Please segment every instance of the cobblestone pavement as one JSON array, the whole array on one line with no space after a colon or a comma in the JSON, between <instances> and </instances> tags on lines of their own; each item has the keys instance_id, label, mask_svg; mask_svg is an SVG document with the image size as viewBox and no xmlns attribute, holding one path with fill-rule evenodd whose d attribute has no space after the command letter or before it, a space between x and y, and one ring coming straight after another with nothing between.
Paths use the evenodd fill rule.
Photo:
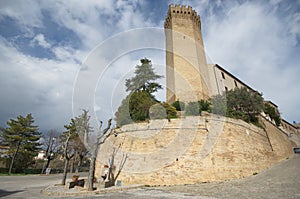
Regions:
<instances>
[{"instance_id":1,"label":"cobblestone pavement","mask_svg":"<svg viewBox=\"0 0 300 199\"><path fill-rule=\"evenodd\" d=\"M287 199L291 198L300 199L300 155L296 154L294 157L279 164L268 170L253 176L239 180L235 180L219 183L205 183L194 185L189 185L141 188L94 195L80 195L59 197L42 195L40 191L46 187L59 183L62 175L40 176L11 176L13 177L3 176L0 177L0 197L11 198L71 198L110 198L115 199L119 198L138 199L151 198L158 199L166 199L170 198L175 199L205 199L236 198L258 198ZM63 192L64 189L56 188L58 192Z\"/></svg>"}]
</instances>

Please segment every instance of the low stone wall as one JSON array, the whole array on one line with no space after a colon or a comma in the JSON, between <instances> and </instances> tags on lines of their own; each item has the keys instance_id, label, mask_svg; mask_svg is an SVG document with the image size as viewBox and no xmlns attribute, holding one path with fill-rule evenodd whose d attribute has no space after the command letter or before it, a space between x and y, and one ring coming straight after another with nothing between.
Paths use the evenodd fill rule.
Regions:
<instances>
[{"instance_id":1,"label":"low stone wall","mask_svg":"<svg viewBox=\"0 0 300 199\"><path fill-rule=\"evenodd\" d=\"M292 156L293 152L293 144L289 141L288 137L275 127L268 123L265 124L265 130L238 120L218 116L212 115L197 117L188 117L179 119L165 120L153 120L148 123L132 124L123 126L120 134L116 137L111 137L101 148L98 155L96 167L96 177L100 178L102 172L103 165L108 164L114 151L114 165L116 166L115 175L121 170L118 180L122 180L122 185L135 184L162 185L187 184L214 181L222 181L231 179L242 178L264 170L288 157Z\"/></svg>"}]
</instances>

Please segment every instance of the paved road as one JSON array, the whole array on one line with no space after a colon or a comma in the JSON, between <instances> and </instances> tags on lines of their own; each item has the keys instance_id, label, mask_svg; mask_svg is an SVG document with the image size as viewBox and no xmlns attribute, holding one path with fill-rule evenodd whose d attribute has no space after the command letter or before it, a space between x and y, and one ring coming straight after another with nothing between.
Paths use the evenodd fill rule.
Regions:
<instances>
[{"instance_id":1,"label":"paved road","mask_svg":"<svg viewBox=\"0 0 300 199\"><path fill-rule=\"evenodd\" d=\"M51 175L37 175L15 176L0 176L0 199L1 197L10 198L42 198L43 195L40 194L40 191L44 188L48 186L61 183L62 175L63 174L55 174ZM80 177L86 177L88 173L79 173ZM70 174L69 173L68 178L70 181L72 175ZM44 198L48 198L50 197L46 197Z\"/></svg>"},{"instance_id":2,"label":"paved road","mask_svg":"<svg viewBox=\"0 0 300 199\"><path fill-rule=\"evenodd\" d=\"M77 196L72 198L116 198L141 199L148 198L165 199L170 198L175 199L200 198L198 199L227 198L279 198L277 199L285 198L289 199L290 198L300 199L300 155L295 155L294 157L281 163L266 171L244 179L229 181L221 183L208 183L195 185L160 187L129 190L121 192L110 193L92 196ZM3 176L0 177L0 197L11 198L55 198L39 194L41 189L49 185L58 184L61 179L61 175L42 176L36 175L38 176L11 176L13 177ZM60 197L63 198L71 198L69 197Z\"/></svg>"}]
</instances>

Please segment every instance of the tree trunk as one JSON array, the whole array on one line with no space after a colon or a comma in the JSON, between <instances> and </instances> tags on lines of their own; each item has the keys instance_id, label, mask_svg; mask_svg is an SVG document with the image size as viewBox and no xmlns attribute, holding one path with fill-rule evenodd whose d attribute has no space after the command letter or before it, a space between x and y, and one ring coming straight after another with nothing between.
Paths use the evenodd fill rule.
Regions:
<instances>
[{"instance_id":1,"label":"tree trunk","mask_svg":"<svg viewBox=\"0 0 300 199\"><path fill-rule=\"evenodd\" d=\"M50 164L51 158L49 155L47 158L47 163L45 168L47 169L48 168Z\"/></svg>"},{"instance_id":2,"label":"tree trunk","mask_svg":"<svg viewBox=\"0 0 300 199\"><path fill-rule=\"evenodd\" d=\"M17 148L12 157L12 160L11 160L8 174L10 175L11 173L15 158L19 150L20 143L18 143Z\"/></svg>"},{"instance_id":3,"label":"tree trunk","mask_svg":"<svg viewBox=\"0 0 300 199\"><path fill-rule=\"evenodd\" d=\"M95 171L95 167L96 157L94 154L91 159L89 171L88 181L87 184L88 191L93 191L94 177Z\"/></svg>"},{"instance_id":4,"label":"tree trunk","mask_svg":"<svg viewBox=\"0 0 300 199\"><path fill-rule=\"evenodd\" d=\"M76 169L76 173L78 173L79 172L81 168L82 162L84 156L80 155L79 158L79 159Z\"/></svg>"},{"instance_id":5,"label":"tree trunk","mask_svg":"<svg viewBox=\"0 0 300 199\"><path fill-rule=\"evenodd\" d=\"M70 173L75 173L73 172L74 170L74 159L72 159L70 163Z\"/></svg>"},{"instance_id":6,"label":"tree trunk","mask_svg":"<svg viewBox=\"0 0 300 199\"><path fill-rule=\"evenodd\" d=\"M69 161L69 160L67 157L65 160L64 169L63 176L61 184L64 185L65 185L67 176L67 172Z\"/></svg>"}]
</instances>

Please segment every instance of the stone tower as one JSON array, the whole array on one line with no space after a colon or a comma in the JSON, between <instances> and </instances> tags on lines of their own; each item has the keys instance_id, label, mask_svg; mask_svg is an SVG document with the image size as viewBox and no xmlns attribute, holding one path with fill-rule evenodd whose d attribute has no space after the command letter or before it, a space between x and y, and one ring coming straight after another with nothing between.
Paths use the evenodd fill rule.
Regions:
<instances>
[{"instance_id":1,"label":"stone tower","mask_svg":"<svg viewBox=\"0 0 300 199\"><path fill-rule=\"evenodd\" d=\"M166 40L166 60L167 98L167 102L172 103L177 100L186 102L195 101L202 99L208 99L209 95L208 87L206 81L208 75L206 58L204 48L201 30L201 25L200 16L190 7L175 5L171 4L169 7L168 13L164 24Z\"/></svg>"}]
</instances>

